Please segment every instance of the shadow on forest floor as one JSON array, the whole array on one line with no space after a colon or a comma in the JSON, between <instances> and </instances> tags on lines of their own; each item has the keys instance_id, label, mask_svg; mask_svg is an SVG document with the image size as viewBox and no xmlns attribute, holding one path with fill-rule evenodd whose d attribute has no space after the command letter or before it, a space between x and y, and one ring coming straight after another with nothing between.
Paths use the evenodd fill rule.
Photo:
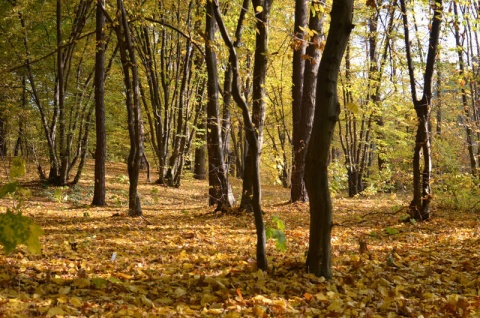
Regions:
<instances>
[{"instance_id":1,"label":"shadow on forest floor","mask_svg":"<svg viewBox=\"0 0 480 318\"><path fill-rule=\"evenodd\" d=\"M32 197L23 204L24 214L32 217L46 232L41 238L43 252L41 256L28 255L23 247L18 247L12 254L0 256L0 316L143 316L192 317L218 316L233 317L248 316L255 317L342 316L389 317L399 316L462 317L479 315L480 295L480 253L479 214L459 211L437 210L432 220L422 223L401 223L399 219L408 200L391 195L351 199L339 197L334 199L333 258L333 279L328 281L306 273L304 265L308 239L308 204L288 204L288 190L279 187L265 186L265 221L269 227L273 216L279 216L286 224L287 252L276 251L274 241L268 241L269 268L267 272L256 271L255 262L255 232L252 214L227 215L213 214L207 203L207 182L186 179L178 190L144 182L140 185L145 219L126 217L126 202L127 184L120 179L122 165L110 169L107 207L89 207L93 189L90 181L83 181L75 188L62 190L55 196L55 188L44 187L36 183L24 182L24 186L31 189ZM0 209L13 204L9 199L2 199ZM87 169L85 180L93 173ZM362 240L367 248L359 248Z\"/></svg>"}]
</instances>

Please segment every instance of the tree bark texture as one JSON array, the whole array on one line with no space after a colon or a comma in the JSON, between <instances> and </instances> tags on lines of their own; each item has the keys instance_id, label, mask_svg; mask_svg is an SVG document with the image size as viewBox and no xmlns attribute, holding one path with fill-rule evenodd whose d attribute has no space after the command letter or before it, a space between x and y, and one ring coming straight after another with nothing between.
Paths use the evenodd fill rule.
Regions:
<instances>
[{"instance_id":1,"label":"tree bark texture","mask_svg":"<svg viewBox=\"0 0 480 318\"><path fill-rule=\"evenodd\" d=\"M309 200L304 181L305 165L305 158L311 134L315 107L315 98L318 69L321 56L323 21L323 13L310 11L310 16L308 28L318 33L309 39L305 55L301 57L304 62L303 82L300 103L295 103L292 113L299 113L300 120L293 125L293 157L291 195L291 202L301 201L306 202Z\"/></svg>"},{"instance_id":2,"label":"tree bark texture","mask_svg":"<svg viewBox=\"0 0 480 318\"><path fill-rule=\"evenodd\" d=\"M215 51L213 47L214 43L215 29L215 22L213 5L213 1L207 1L206 6L206 32L205 57L206 61L208 78L207 83L207 137L208 159L209 189L209 204L217 206L215 210L224 211L231 206L228 197L228 188L222 146L220 116L219 111L217 59Z\"/></svg>"},{"instance_id":3,"label":"tree bark texture","mask_svg":"<svg viewBox=\"0 0 480 318\"><path fill-rule=\"evenodd\" d=\"M95 57L95 114L96 136L95 161L94 184L94 193L92 205L97 206L105 206L106 202L105 198L106 194L105 178L106 144L105 108L104 101L105 67L105 35L104 31L105 21L105 17L103 13L103 8L105 4L105 0L99 0L96 5L96 48L97 46Z\"/></svg>"},{"instance_id":4,"label":"tree bark texture","mask_svg":"<svg viewBox=\"0 0 480 318\"><path fill-rule=\"evenodd\" d=\"M338 119L340 108L338 101L337 90L338 73L344 52L353 26L352 22L353 14L353 0L334 0L332 6L330 27L325 47L319 68L317 82L315 115L312 130L311 140L307 152L305 170L305 183L310 200L310 229L309 246L306 263L307 271L313 273L317 276L323 276L328 279L332 277L331 264L331 238L332 216L332 204L328 184L328 165L330 148L335 126Z\"/></svg>"},{"instance_id":5,"label":"tree bark texture","mask_svg":"<svg viewBox=\"0 0 480 318\"><path fill-rule=\"evenodd\" d=\"M293 48L292 75L292 162L291 185L291 202L304 201L308 201L308 196L306 192L303 176L304 172L302 165L300 161L301 153L305 153L306 149L301 137L302 127L302 103L305 62L304 58L306 51L305 34L303 30L308 21L308 16L309 2L305 0L295 0L295 7L294 35L292 44Z\"/></svg>"}]
</instances>

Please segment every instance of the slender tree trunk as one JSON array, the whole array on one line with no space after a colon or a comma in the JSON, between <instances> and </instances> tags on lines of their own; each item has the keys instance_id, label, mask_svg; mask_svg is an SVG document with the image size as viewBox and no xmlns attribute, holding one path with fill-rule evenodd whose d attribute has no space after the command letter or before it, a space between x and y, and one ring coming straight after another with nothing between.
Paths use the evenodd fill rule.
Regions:
<instances>
[{"instance_id":1,"label":"slender tree trunk","mask_svg":"<svg viewBox=\"0 0 480 318\"><path fill-rule=\"evenodd\" d=\"M334 0L332 6L330 27L326 44L319 68L317 81L315 114L310 144L307 153L305 169L305 182L310 200L310 227L309 246L306 263L307 271L319 276L323 276L328 279L332 277L331 266L331 239L332 217L332 204L328 184L328 170L329 154L335 125L338 120L340 109L337 93L337 85L339 69L350 33L353 28L352 20L353 16L353 0Z\"/></svg>"},{"instance_id":2,"label":"slender tree trunk","mask_svg":"<svg viewBox=\"0 0 480 318\"><path fill-rule=\"evenodd\" d=\"M471 113L468 101L467 94L465 87L468 80L465 75L465 65L463 53L463 47L460 39L461 37L459 27L458 3L454 1L452 5L453 5L454 17L455 19L454 24L456 49L458 58L459 71L459 76L464 83L460 89L461 92L462 106L464 113L464 123L466 135L466 139L468 152L470 161L470 167L472 176L477 176L477 162L474 149L474 146L472 126Z\"/></svg>"},{"instance_id":3,"label":"slender tree trunk","mask_svg":"<svg viewBox=\"0 0 480 318\"><path fill-rule=\"evenodd\" d=\"M60 150L59 153L60 165L59 170L54 182L57 185L66 185L68 177L67 172L69 159L66 154L66 131L65 92L65 63L62 45L62 0L57 0L56 24L57 38L57 71L56 92L55 101L59 110L59 146Z\"/></svg>"},{"instance_id":4,"label":"slender tree trunk","mask_svg":"<svg viewBox=\"0 0 480 318\"><path fill-rule=\"evenodd\" d=\"M105 108L104 101L105 67L105 35L104 31L105 23L105 17L103 13L103 9L105 4L105 0L98 0L96 6L96 44L95 67L95 110L96 138L94 188L94 195L92 205L97 206L105 206L106 202L105 198L106 194L105 178L106 144Z\"/></svg>"},{"instance_id":5,"label":"slender tree trunk","mask_svg":"<svg viewBox=\"0 0 480 318\"><path fill-rule=\"evenodd\" d=\"M4 117L3 114L0 114L0 155L1 157L5 157L7 154L6 134L6 122Z\"/></svg>"},{"instance_id":6,"label":"slender tree trunk","mask_svg":"<svg viewBox=\"0 0 480 318\"><path fill-rule=\"evenodd\" d=\"M413 198L410 204L410 217L420 221L430 218L430 203L432 198L432 194L430 184L432 164L430 142L430 130L429 126L432 91L432 82L440 32L443 10L442 0L436 0L430 30L427 58L424 74L423 91L422 96L419 100L417 97L416 85L409 33L408 15L406 9L405 0L400 0L404 26L405 41L407 62L409 73L410 83L413 105L417 115L418 123L414 149L413 164ZM423 155L423 168L422 170L421 158Z\"/></svg>"},{"instance_id":7,"label":"slender tree trunk","mask_svg":"<svg viewBox=\"0 0 480 318\"><path fill-rule=\"evenodd\" d=\"M202 119L198 127L199 128L196 133L196 137L198 146L195 149L194 173L194 178L200 180L206 180L207 169L206 165L207 157L206 132L206 124L204 119Z\"/></svg>"},{"instance_id":8,"label":"slender tree trunk","mask_svg":"<svg viewBox=\"0 0 480 318\"><path fill-rule=\"evenodd\" d=\"M268 20L271 4L273 0L252 0L253 8L258 11L255 13L256 19L256 41L254 57L253 75L252 106L252 122L257 133L256 138L257 145L255 147L249 142L245 162L245 168L243 177L242 192L242 196L239 208L249 211L253 209L253 191L255 180L255 175L260 173L254 170L260 167L258 162L261 155L263 140L266 109L266 93L265 88L268 60ZM257 10L260 6L263 10Z\"/></svg>"},{"instance_id":9,"label":"slender tree trunk","mask_svg":"<svg viewBox=\"0 0 480 318\"><path fill-rule=\"evenodd\" d=\"M253 156L252 163L252 185L253 191L251 199L251 203L254 215L257 238L256 253L257 265L259 269L264 270L268 269L268 263L266 255L266 238L265 225L263 219L263 213L261 209L261 191L259 167L260 159L258 131L254 125L252 117L249 112L248 106L246 100L241 96L240 89L240 78L238 70L238 59L235 47L228 34L219 9L218 0L214 0L212 9L218 24L223 39L229 50L229 62L231 63L233 75L232 80L232 96L242 112L243 122L245 126L245 135ZM269 8L262 7L264 10Z\"/></svg>"},{"instance_id":10,"label":"slender tree trunk","mask_svg":"<svg viewBox=\"0 0 480 318\"><path fill-rule=\"evenodd\" d=\"M115 28L119 44L120 53L124 75L124 79L126 94L126 103L128 118L128 126L130 141L130 150L127 162L129 178L129 208L128 215L133 217L142 215L142 211L141 204L138 192L138 185L141 159L144 155L143 138L141 131L140 97L140 85L138 71L138 66L136 56L136 52L131 35L131 31L124 5L123 0L117 0L117 15L119 18L119 23Z\"/></svg>"}]
</instances>

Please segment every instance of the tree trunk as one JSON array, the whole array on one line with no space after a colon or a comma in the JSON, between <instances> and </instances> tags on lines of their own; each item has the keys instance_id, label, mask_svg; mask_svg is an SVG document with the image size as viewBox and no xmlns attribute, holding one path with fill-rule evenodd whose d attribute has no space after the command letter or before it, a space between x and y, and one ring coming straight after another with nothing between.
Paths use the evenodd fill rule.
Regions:
<instances>
[{"instance_id":1,"label":"tree trunk","mask_svg":"<svg viewBox=\"0 0 480 318\"><path fill-rule=\"evenodd\" d=\"M106 202L105 198L106 194L105 177L106 145L105 107L104 102L105 67L105 35L104 31L105 23L105 17L103 13L103 9L105 4L105 0L99 0L96 5L96 44L95 67L95 111L96 137L95 160L94 187L94 194L92 204L94 206L105 206Z\"/></svg>"},{"instance_id":2,"label":"tree trunk","mask_svg":"<svg viewBox=\"0 0 480 318\"><path fill-rule=\"evenodd\" d=\"M207 87L207 138L208 160L209 190L209 205L216 205L216 210L223 211L231 207L228 197L228 187L223 155L221 133L220 129L221 125L219 121L220 116L219 111L218 86L217 59L213 44L215 36L215 22L212 1L207 1L206 6L206 35L205 56L208 76Z\"/></svg>"},{"instance_id":3,"label":"tree trunk","mask_svg":"<svg viewBox=\"0 0 480 318\"><path fill-rule=\"evenodd\" d=\"M432 196L430 184L432 164L430 144L430 130L429 126L432 92L432 82L440 32L443 11L442 0L436 0L430 30L426 65L425 67L422 98L417 99L416 83L415 79L413 62L410 43L408 17L406 9L405 0L400 0L404 26L404 30L407 62L409 72L410 84L412 99L418 122L414 151L413 162L413 198L411 202L409 211L410 217L420 221L430 218L430 204ZM423 171L422 169L421 158L423 155Z\"/></svg>"},{"instance_id":4,"label":"tree trunk","mask_svg":"<svg viewBox=\"0 0 480 318\"><path fill-rule=\"evenodd\" d=\"M305 168L305 159L312 128L315 105L315 98L317 75L321 55L323 20L323 12L310 12L309 27L307 28L318 33L308 40L309 44L306 50L306 55L301 57L304 61L303 84L301 95L301 103L295 102L292 114L296 113L300 117L300 121L294 121L293 130L293 157L291 195L291 202L302 201L307 203L309 199L305 186L304 178Z\"/></svg>"},{"instance_id":5,"label":"tree trunk","mask_svg":"<svg viewBox=\"0 0 480 318\"><path fill-rule=\"evenodd\" d=\"M466 138L467 146L470 162L470 167L472 176L477 177L477 160L474 149L474 140L472 126L473 128L470 108L468 103L467 92L465 88L468 80L465 74L465 65L463 55L463 48L461 42L461 37L459 29L459 25L458 6L457 2L453 2L453 8L455 21L454 24L454 29L455 41L457 50L459 70L459 77L464 83L461 87L460 92L461 90L462 107L464 111L464 123L466 134ZM472 93L470 90L470 94Z\"/></svg>"},{"instance_id":6,"label":"tree trunk","mask_svg":"<svg viewBox=\"0 0 480 318\"><path fill-rule=\"evenodd\" d=\"M6 123L2 113L1 115L0 113L0 155L1 157L5 157L7 154L6 134Z\"/></svg>"},{"instance_id":7,"label":"tree trunk","mask_svg":"<svg viewBox=\"0 0 480 318\"><path fill-rule=\"evenodd\" d=\"M253 193L250 201L253 210L257 237L256 252L257 265L259 269L264 270L268 269L268 263L266 255L266 238L265 227L263 219L263 213L261 209L261 191L259 167L260 157L259 146L258 131L254 125L252 117L249 112L248 106L246 100L241 96L240 89L240 78L238 70L238 59L235 47L228 34L219 9L218 0L214 0L212 9L218 24L223 39L229 50L229 61L232 66L233 75L232 80L232 96L242 112L243 122L245 126L245 135L253 158L251 159L252 165L252 183ZM263 7L263 9L268 11L269 8Z\"/></svg>"},{"instance_id":8,"label":"tree trunk","mask_svg":"<svg viewBox=\"0 0 480 318\"><path fill-rule=\"evenodd\" d=\"M307 152L304 178L310 201L310 229L309 246L306 263L307 271L313 273L317 276L323 276L328 279L332 277L331 266L331 238L332 216L332 204L328 184L328 164L330 148L335 126L338 119L340 108L337 93L337 84L339 69L349 36L353 26L352 22L353 14L353 0L334 0L332 6L330 27L326 44L320 64L318 74L316 94L316 104L314 121L312 129L311 141Z\"/></svg>"},{"instance_id":9,"label":"tree trunk","mask_svg":"<svg viewBox=\"0 0 480 318\"><path fill-rule=\"evenodd\" d=\"M301 152L304 152L305 146L301 137L302 125L302 102L305 61L304 56L306 52L305 38L304 28L307 24L309 3L305 0L295 0L295 13L294 30L292 72L292 156L291 193L291 202L302 201L308 201L308 196L306 192L303 176L303 172L299 158Z\"/></svg>"},{"instance_id":10,"label":"tree trunk","mask_svg":"<svg viewBox=\"0 0 480 318\"><path fill-rule=\"evenodd\" d=\"M247 154L245 159L245 163L240 208L249 211L253 209L253 191L255 180L255 175L260 173L254 170L260 167L256 162L261 155L261 151L263 144L263 140L266 109L266 96L265 85L268 61L268 20L271 4L273 0L252 0L253 7L256 11L255 15L256 19L256 36L253 71L252 92L252 122L256 131L256 144L255 148L250 142L248 145ZM262 10L257 10L257 8L262 8Z\"/></svg>"},{"instance_id":11,"label":"tree trunk","mask_svg":"<svg viewBox=\"0 0 480 318\"><path fill-rule=\"evenodd\" d=\"M119 18L119 23L115 28L119 44L120 53L124 75L124 81L126 93L126 105L128 117L128 128L130 140L130 151L127 161L129 180L129 208L128 215L133 217L142 215L141 205L137 187L139 179L140 163L144 151L143 144L143 137L141 132L140 95L140 87L135 47L132 40L130 27L124 5L123 0L117 0L117 15Z\"/></svg>"}]
</instances>

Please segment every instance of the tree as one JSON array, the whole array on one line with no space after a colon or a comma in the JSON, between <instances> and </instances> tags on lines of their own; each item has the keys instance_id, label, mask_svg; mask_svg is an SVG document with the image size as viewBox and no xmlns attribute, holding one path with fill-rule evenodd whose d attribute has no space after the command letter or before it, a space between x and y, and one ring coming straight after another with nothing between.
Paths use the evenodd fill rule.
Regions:
<instances>
[{"instance_id":1,"label":"tree","mask_svg":"<svg viewBox=\"0 0 480 318\"><path fill-rule=\"evenodd\" d=\"M259 163L260 165L260 156L258 136L259 132L254 123L254 110L251 115L247 103L240 93L240 78L238 66L238 59L236 49L232 41L229 36L221 15L219 8L218 0L212 2L212 9L219 27L223 39L229 50L229 61L232 68L232 97L241 110L245 129L245 136L250 149L251 149L252 171L251 179L253 190L251 201L254 215L257 238L256 253L257 265L259 269L266 270L268 267L268 262L266 256L266 238L265 225L263 219L263 213L261 207L261 195L260 172Z\"/></svg>"},{"instance_id":2,"label":"tree","mask_svg":"<svg viewBox=\"0 0 480 318\"><path fill-rule=\"evenodd\" d=\"M128 127L130 143L130 150L127 163L129 178L129 208L128 215L133 217L142 215L142 211L140 199L138 193L138 186L140 167L140 162L144 155L140 100L141 100L140 89L140 83L136 53L134 42L132 35L131 28L124 5L123 0L117 0L117 16L119 20L114 29L116 33L118 42L123 72L126 97L126 106L128 117ZM112 23L113 21L109 18Z\"/></svg>"},{"instance_id":3,"label":"tree","mask_svg":"<svg viewBox=\"0 0 480 318\"><path fill-rule=\"evenodd\" d=\"M296 4L295 14L303 25L298 25L295 21L296 36L294 46L296 49L293 56L292 99L292 117L293 121L292 132L293 159L291 181L291 202L302 201L308 201L308 194L305 188L304 178L305 166L305 157L310 137L312 127L315 104L315 90L318 70L322 47L323 11L323 6L320 1L312 1L308 27L305 27L306 23L304 13L306 5L304 1L298 0ZM306 51L303 42L307 42ZM297 49L300 45L302 41L301 48ZM306 28L307 32L302 31Z\"/></svg>"},{"instance_id":4,"label":"tree","mask_svg":"<svg viewBox=\"0 0 480 318\"><path fill-rule=\"evenodd\" d=\"M106 194L105 181L106 140L105 113L104 95L105 75L105 34L104 30L105 24L105 17L104 12L105 0L98 0L96 6L96 45L97 47L95 59L95 107L96 129L95 171L94 180L94 195L92 205L97 206L106 206L105 196Z\"/></svg>"},{"instance_id":5,"label":"tree","mask_svg":"<svg viewBox=\"0 0 480 318\"><path fill-rule=\"evenodd\" d=\"M432 94L432 81L438 46L443 9L442 0L436 0L434 5L429 37L427 57L423 79L423 89L421 98L417 98L417 91L411 47L408 18L406 9L405 0L400 0L402 14L403 18L406 54L410 84L411 95L418 122L416 135L413 159L413 198L411 202L409 211L411 218L418 220L427 220L430 216L430 204L432 197L432 193L430 184L431 180L432 166L430 132L430 114ZM423 170L421 163L421 156L423 156Z\"/></svg>"},{"instance_id":6,"label":"tree","mask_svg":"<svg viewBox=\"0 0 480 318\"><path fill-rule=\"evenodd\" d=\"M77 182L80 176L83 161L87 152L86 146L88 141L89 123L93 108L90 102L93 94L92 86L93 70L85 57L89 52L90 47L88 39L89 33L83 34L92 1L88 0L81 0L74 8L69 6L64 8L61 1L52 2L44 5L49 6L55 4L55 8L47 7L55 13L55 17L51 19L36 20L38 7L24 7L11 0L11 3L17 14L23 32L21 34L24 51L15 50L17 57L24 62L22 66L11 68L10 73L23 67L31 96L28 100L35 105L34 110L39 112L41 125L46 141L50 167L48 179L54 185L66 185L71 171L76 166L77 170L73 183ZM45 47L52 48L51 52L38 59L38 54L43 54ZM68 37L63 36L67 27L71 28ZM54 37L43 36L45 33L55 35ZM39 176L44 177L43 171ZM40 165L38 170L42 171Z\"/></svg>"},{"instance_id":7,"label":"tree","mask_svg":"<svg viewBox=\"0 0 480 318\"><path fill-rule=\"evenodd\" d=\"M473 51L475 45L471 42L477 41L477 51L478 49L478 39L474 40L472 36L478 36L476 33L472 34L472 29L470 19L467 14L471 6L468 2L460 3L453 1L453 21L454 34L458 63L460 93L463 112L463 121L462 125L465 127L467 148L469 156L470 167L472 176L478 177L478 153L480 149L476 146L480 138L478 118L478 87L477 89L478 80L475 80L475 70L476 66L471 57L479 53ZM474 149L477 148L477 153Z\"/></svg>"},{"instance_id":8,"label":"tree","mask_svg":"<svg viewBox=\"0 0 480 318\"><path fill-rule=\"evenodd\" d=\"M349 42L346 50L345 63L345 76L342 82L343 102L343 120L339 122L339 134L341 146L344 154L348 180L348 191L349 197L353 197L363 191L366 185L366 179L373 163L374 149L379 148L374 134L378 130L377 139L384 139L381 129L383 125L383 112L380 105L381 99L382 78L391 42L390 38L395 25L395 4L386 6L386 12L382 12L380 6L374 1L366 1L366 8L367 32L365 42L367 43L368 61L362 69L368 74L365 82L361 77L356 76L351 64L351 47ZM384 155L379 152L379 171L385 164ZM379 26L380 15L388 19L387 25ZM381 53L379 48L384 41Z\"/></svg>"},{"instance_id":9,"label":"tree","mask_svg":"<svg viewBox=\"0 0 480 318\"><path fill-rule=\"evenodd\" d=\"M221 124L219 121L220 115L219 111L218 84L217 57L213 46L214 42L216 27L214 12L213 1L207 0L206 4L205 49L205 57L208 77L207 82L207 133L208 165L209 195L209 205L217 205L216 210L225 211L232 206L229 200L229 188L225 168L222 144Z\"/></svg>"},{"instance_id":10,"label":"tree","mask_svg":"<svg viewBox=\"0 0 480 318\"><path fill-rule=\"evenodd\" d=\"M304 28L307 24L308 12L308 5L306 0L295 0L295 14L294 31L293 48L294 48L292 64L292 119L293 123L292 130L292 148L293 156L291 180L291 202L302 201L308 201L308 199L304 183L302 167L297 158L299 153L303 151L302 140L300 136L301 129L302 105L303 86L305 62L304 56L306 51Z\"/></svg>"},{"instance_id":11,"label":"tree","mask_svg":"<svg viewBox=\"0 0 480 318\"><path fill-rule=\"evenodd\" d=\"M338 120L340 109L337 93L337 83L340 66L350 33L353 28L352 20L353 16L353 0L334 0L332 6L330 27L325 47L319 67L316 92L316 104L311 139L306 156L305 171L305 183L310 200L310 228L309 245L306 263L307 271L328 278L332 277L331 268L331 247L332 205L328 182L328 158L335 125Z\"/></svg>"},{"instance_id":12,"label":"tree","mask_svg":"<svg viewBox=\"0 0 480 318\"><path fill-rule=\"evenodd\" d=\"M266 109L266 99L265 84L267 72L268 58L268 18L273 0L252 0L253 8L257 11L255 12L256 22L255 47L253 71L252 90L252 108L251 119L256 131L256 145L253 145L251 140L247 142L246 156L244 165L242 191L242 196L240 204L240 208L248 211L254 210L253 203L255 175L260 173L254 169L260 169L259 164L263 142L264 129ZM254 151L258 152L256 155Z\"/></svg>"}]
</instances>

